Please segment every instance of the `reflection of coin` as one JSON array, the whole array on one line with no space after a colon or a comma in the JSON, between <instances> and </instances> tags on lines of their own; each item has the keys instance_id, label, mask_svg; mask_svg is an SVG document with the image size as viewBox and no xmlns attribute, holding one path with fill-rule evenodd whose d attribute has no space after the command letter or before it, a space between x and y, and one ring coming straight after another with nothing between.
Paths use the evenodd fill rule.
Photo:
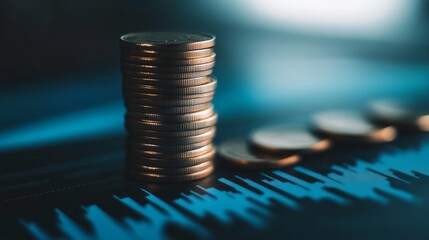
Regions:
<instances>
[{"instance_id":1,"label":"reflection of coin","mask_svg":"<svg viewBox=\"0 0 429 240\"><path fill-rule=\"evenodd\" d=\"M428 101L422 101L396 100L393 99L389 100L388 99L371 102L369 108L369 114L372 120L379 123L393 125L400 127L414 129L418 129L424 131L429 131L429 108L426 103Z\"/></svg>"},{"instance_id":2,"label":"reflection of coin","mask_svg":"<svg viewBox=\"0 0 429 240\"><path fill-rule=\"evenodd\" d=\"M219 151L220 156L225 163L231 165L242 168L261 169L271 169L280 168L292 165L298 163L300 159L298 155L294 154L288 154L281 156L257 156L251 152L246 144L246 140L240 139L235 140L231 140L224 143L220 146Z\"/></svg>"},{"instance_id":3,"label":"reflection of coin","mask_svg":"<svg viewBox=\"0 0 429 240\"><path fill-rule=\"evenodd\" d=\"M179 175L157 174L152 173L152 174L147 173L143 173L134 171L136 169L129 169L128 171L131 177L135 178L139 180L149 181L156 182L175 182L188 181L200 179L206 177L212 173L214 169L213 165L210 165L209 167L201 171L188 174Z\"/></svg>"},{"instance_id":4,"label":"reflection of coin","mask_svg":"<svg viewBox=\"0 0 429 240\"><path fill-rule=\"evenodd\" d=\"M384 127L380 127L368 121L359 113L351 111L328 111L316 114L313 119L313 123L315 128L315 131L336 140L341 141L361 142L372 143L380 143L393 141L396 137L396 130L393 126Z\"/></svg>"},{"instance_id":5,"label":"reflection of coin","mask_svg":"<svg viewBox=\"0 0 429 240\"><path fill-rule=\"evenodd\" d=\"M132 33L121 36L121 46L125 48L138 49L148 49L172 51L191 50L209 48L214 46L215 42L215 36L211 34L203 33L179 32L141 32L137 33Z\"/></svg>"},{"instance_id":6,"label":"reflection of coin","mask_svg":"<svg viewBox=\"0 0 429 240\"><path fill-rule=\"evenodd\" d=\"M250 137L250 141L252 146L256 149L261 151L265 151L274 153L283 152L317 152L327 150L330 146L330 141L327 139L318 137L306 129L298 126L284 125L275 125L261 128L252 133Z\"/></svg>"}]
</instances>

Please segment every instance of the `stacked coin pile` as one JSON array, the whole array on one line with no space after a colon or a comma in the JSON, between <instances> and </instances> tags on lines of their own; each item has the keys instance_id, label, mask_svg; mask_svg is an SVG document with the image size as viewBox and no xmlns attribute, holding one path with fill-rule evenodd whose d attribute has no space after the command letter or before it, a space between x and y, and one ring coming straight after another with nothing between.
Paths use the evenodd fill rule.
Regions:
<instances>
[{"instance_id":1,"label":"stacked coin pile","mask_svg":"<svg viewBox=\"0 0 429 240\"><path fill-rule=\"evenodd\" d=\"M216 129L217 116L211 103L216 89L217 80L211 75L215 64L215 54L213 50L215 43L215 38L212 34L167 32L142 32L127 34L121 37L121 69L123 77L123 95L127 111L125 119L126 128L128 133L127 148L127 170L129 175L137 179L155 182L172 182L193 180L205 177L212 173L215 150L212 144Z\"/></svg>"}]
</instances>

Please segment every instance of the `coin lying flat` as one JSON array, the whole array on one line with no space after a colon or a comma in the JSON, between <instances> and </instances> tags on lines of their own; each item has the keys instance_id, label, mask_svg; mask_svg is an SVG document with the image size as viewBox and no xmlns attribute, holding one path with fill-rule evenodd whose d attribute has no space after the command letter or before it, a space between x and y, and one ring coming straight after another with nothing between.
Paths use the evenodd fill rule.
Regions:
<instances>
[{"instance_id":1,"label":"coin lying flat","mask_svg":"<svg viewBox=\"0 0 429 240\"><path fill-rule=\"evenodd\" d=\"M382 100L374 101L370 103L369 110L369 114L371 119L378 123L393 125L403 128L416 129L423 131L429 131L429 106L427 105L427 101L418 101L386 99L387 100Z\"/></svg>"},{"instance_id":2,"label":"coin lying flat","mask_svg":"<svg viewBox=\"0 0 429 240\"><path fill-rule=\"evenodd\" d=\"M129 171L130 176L138 180L142 180L147 181L160 183L165 182L177 182L188 181L197 180L208 176L213 173L214 168L213 166L209 166L209 167L199 172L195 172L190 174L178 175L156 174L141 173L139 172Z\"/></svg>"},{"instance_id":3,"label":"coin lying flat","mask_svg":"<svg viewBox=\"0 0 429 240\"><path fill-rule=\"evenodd\" d=\"M124 55L122 58L125 63L145 64L149 65L166 66L173 66L194 65L204 64L207 63L214 62L216 54L214 54L214 53L210 55L205 57L189 59L171 59L159 57L138 56L130 55Z\"/></svg>"},{"instance_id":4,"label":"coin lying flat","mask_svg":"<svg viewBox=\"0 0 429 240\"><path fill-rule=\"evenodd\" d=\"M140 119L139 120L131 118L126 117L126 126L129 127L145 129L149 130L166 131L184 131L188 130L201 129L214 126L217 121L217 114L215 114L205 119L195 121L176 123L172 123L157 121L148 121Z\"/></svg>"},{"instance_id":5,"label":"coin lying flat","mask_svg":"<svg viewBox=\"0 0 429 240\"><path fill-rule=\"evenodd\" d=\"M190 50L209 48L215 46L215 36L211 34L203 33L179 32L140 32L138 33L132 33L124 35L120 38L121 40L121 46L125 48L138 49L169 50L173 51Z\"/></svg>"},{"instance_id":6,"label":"coin lying flat","mask_svg":"<svg viewBox=\"0 0 429 240\"><path fill-rule=\"evenodd\" d=\"M281 168L293 165L300 161L300 157L295 154L286 154L282 156L272 156L268 155L263 157L254 154L249 148L246 143L246 140L241 139L237 139L224 142L219 148L219 152L220 156L224 163L230 165L235 166L240 168L257 169L272 169Z\"/></svg>"},{"instance_id":7,"label":"coin lying flat","mask_svg":"<svg viewBox=\"0 0 429 240\"><path fill-rule=\"evenodd\" d=\"M208 83L212 80L211 79L210 77L205 76L205 77L192 78L188 79L160 79L146 78L128 77L124 77L123 80L124 84L135 84L151 86L165 88L171 88L178 87L176 88L185 87L191 87L200 85Z\"/></svg>"},{"instance_id":8,"label":"coin lying flat","mask_svg":"<svg viewBox=\"0 0 429 240\"><path fill-rule=\"evenodd\" d=\"M208 57L214 54L214 49L212 48L208 48L195 50L183 51L163 51L144 49L131 49L123 48L121 49L122 59L126 59L128 57L126 56L151 57L166 59L171 59L175 60L180 59L191 59Z\"/></svg>"},{"instance_id":9,"label":"coin lying flat","mask_svg":"<svg viewBox=\"0 0 429 240\"><path fill-rule=\"evenodd\" d=\"M192 78L205 77L210 75L214 72L213 71L212 69L208 70L195 72L170 73L170 72L165 73L163 72L149 72L137 71L123 70L122 73L125 77L137 77L148 78L169 79L185 79Z\"/></svg>"},{"instance_id":10,"label":"coin lying flat","mask_svg":"<svg viewBox=\"0 0 429 240\"><path fill-rule=\"evenodd\" d=\"M146 105L142 105L130 103L126 103L126 107L128 111L133 112L147 113L162 114L184 114L196 112L206 110L204 109L212 108L212 104L211 103L207 103L194 105L186 106L171 107L165 108L167 107L161 107Z\"/></svg>"},{"instance_id":11,"label":"coin lying flat","mask_svg":"<svg viewBox=\"0 0 429 240\"><path fill-rule=\"evenodd\" d=\"M137 137L133 138L133 141L139 143L159 144L166 145L175 145L190 144L207 141L211 141L214 137L216 132L214 127L210 131L200 134L192 136L182 137L154 137L143 135L137 135Z\"/></svg>"},{"instance_id":12,"label":"coin lying flat","mask_svg":"<svg viewBox=\"0 0 429 240\"><path fill-rule=\"evenodd\" d=\"M123 85L125 89L131 89L134 91L139 92L159 94L185 95L189 95L200 94L209 92L213 92L216 88L217 86L217 82L216 78L211 78L211 81L207 83L195 86L185 87L181 88L177 87L171 88L165 88L157 86L147 85L128 83L124 83Z\"/></svg>"},{"instance_id":13,"label":"coin lying flat","mask_svg":"<svg viewBox=\"0 0 429 240\"><path fill-rule=\"evenodd\" d=\"M215 156L215 150L216 149L212 148L203 154L197 156L180 158L164 158L155 156L147 155L143 155L134 152L130 152L128 158L127 157L128 164L142 164L147 166L160 167L168 168L183 167L191 166L199 164L206 162L213 161Z\"/></svg>"},{"instance_id":14,"label":"coin lying flat","mask_svg":"<svg viewBox=\"0 0 429 240\"><path fill-rule=\"evenodd\" d=\"M175 175L179 175L190 174L203 171L204 170L208 168L213 166L213 164L211 161L207 161L199 164L185 167L177 167L173 168L159 167L148 166L134 163L130 164L130 168L132 168L133 172L149 174L154 174Z\"/></svg>"},{"instance_id":15,"label":"coin lying flat","mask_svg":"<svg viewBox=\"0 0 429 240\"><path fill-rule=\"evenodd\" d=\"M331 145L330 140L317 136L308 130L300 126L286 125L274 125L263 127L253 132L250 137L250 144L257 150L271 153L302 152L320 152L328 149Z\"/></svg>"},{"instance_id":16,"label":"coin lying flat","mask_svg":"<svg viewBox=\"0 0 429 240\"><path fill-rule=\"evenodd\" d=\"M396 137L396 129L391 126L384 127L375 125L366 119L360 114L358 112L348 111L327 111L316 114L313 119L315 131L319 133L335 140L351 142L372 143L383 143L393 141Z\"/></svg>"},{"instance_id":17,"label":"coin lying flat","mask_svg":"<svg viewBox=\"0 0 429 240\"><path fill-rule=\"evenodd\" d=\"M183 114L171 115L173 114L160 114L146 113L134 112L128 111L126 115L131 117L131 118L148 120L151 121L174 122L186 122L202 120L214 115L214 111L213 106L209 108L201 111L191 113Z\"/></svg>"},{"instance_id":18,"label":"coin lying flat","mask_svg":"<svg viewBox=\"0 0 429 240\"><path fill-rule=\"evenodd\" d=\"M196 65L186 65L174 66L152 65L144 65L124 62L123 64L122 62L122 68L123 70L132 71L144 72L165 73L178 73L199 72L209 70L213 68L215 64L214 62L205 63Z\"/></svg>"}]
</instances>

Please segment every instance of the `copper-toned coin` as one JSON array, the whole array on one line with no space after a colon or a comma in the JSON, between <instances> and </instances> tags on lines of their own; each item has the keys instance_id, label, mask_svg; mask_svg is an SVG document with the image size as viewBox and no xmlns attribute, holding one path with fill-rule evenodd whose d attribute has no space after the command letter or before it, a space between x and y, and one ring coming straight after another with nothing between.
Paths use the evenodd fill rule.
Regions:
<instances>
[{"instance_id":1,"label":"copper-toned coin","mask_svg":"<svg viewBox=\"0 0 429 240\"><path fill-rule=\"evenodd\" d=\"M151 155L140 154L136 151L128 153L127 164L140 164L148 166L167 168L183 167L192 166L206 162L210 162L214 160L215 156L215 149L211 148L210 150L198 156L181 158L160 158L156 156L154 157Z\"/></svg>"},{"instance_id":2,"label":"copper-toned coin","mask_svg":"<svg viewBox=\"0 0 429 240\"><path fill-rule=\"evenodd\" d=\"M205 128L191 130L183 131L166 131L150 130L138 128L135 128L126 126L127 129L130 135L137 136L160 137L174 138L187 137L194 136L206 133L214 130L215 132L216 128L214 126Z\"/></svg>"},{"instance_id":3,"label":"copper-toned coin","mask_svg":"<svg viewBox=\"0 0 429 240\"><path fill-rule=\"evenodd\" d=\"M359 113L351 111L328 111L319 113L314 116L313 122L316 132L338 141L369 143L383 143L393 141L396 137L396 129L391 126L384 127L373 124L366 119Z\"/></svg>"},{"instance_id":4,"label":"copper-toned coin","mask_svg":"<svg viewBox=\"0 0 429 240\"><path fill-rule=\"evenodd\" d=\"M127 166L128 169L133 172L149 174L153 174L174 175L179 175L190 174L203 171L204 170L208 168L213 166L213 163L211 161L207 161L196 165L184 167L177 167L173 168L159 167L148 166L140 164L132 163Z\"/></svg>"},{"instance_id":5,"label":"copper-toned coin","mask_svg":"<svg viewBox=\"0 0 429 240\"><path fill-rule=\"evenodd\" d=\"M231 165L239 168L258 169L272 169L281 168L289 166L296 164L300 161L300 157L295 154L285 154L281 156L269 156L271 155L263 156L255 155L249 148L247 144L245 139L235 139L222 143L219 149L219 153L221 158L225 164Z\"/></svg>"},{"instance_id":6,"label":"copper-toned coin","mask_svg":"<svg viewBox=\"0 0 429 240\"><path fill-rule=\"evenodd\" d=\"M139 180L162 183L163 182L177 182L188 181L197 180L208 176L213 173L214 167L212 166L209 167L199 172L195 172L190 174L179 175L157 174L150 174L131 171L129 171L129 175L133 178Z\"/></svg>"},{"instance_id":7,"label":"copper-toned coin","mask_svg":"<svg viewBox=\"0 0 429 240\"><path fill-rule=\"evenodd\" d=\"M170 79L185 79L192 78L205 77L210 75L214 72L211 68L210 70L201 71L197 72L191 72L173 73L153 72L141 72L135 71L123 70L122 73L125 77L136 77L149 78Z\"/></svg>"},{"instance_id":8,"label":"copper-toned coin","mask_svg":"<svg viewBox=\"0 0 429 240\"><path fill-rule=\"evenodd\" d=\"M138 156L142 158L148 158L169 159L189 158L193 158L207 153L213 150L214 148L212 144L209 144L197 149L192 150L188 151L170 153L151 151L147 151L130 147L128 147L128 154L133 157Z\"/></svg>"},{"instance_id":9,"label":"copper-toned coin","mask_svg":"<svg viewBox=\"0 0 429 240\"><path fill-rule=\"evenodd\" d=\"M126 102L125 104L126 106L128 111L133 112L147 113L162 114L184 114L196 112L211 108L212 108L212 104L210 103L200 104L187 106L169 107L147 106L149 105L140 105Z\"/></svg>"},{"instance_id":10,"label":"copper-toned coin","mask_svg":"<svg viewBox=\"0 0 429 240\"><path fill-rule=\"evenodd\" d=\"M160 87L165 88L169 88L178 87L176 88L185 87L191 87L200 85L208 83L211 81L211 77L202 77L186 79L158 79L146 78L128 77L124 77L123 79L123 83L126 84L136 84L143 85Z\"/></svg>"},{"instance_id":11,"label":"copper-toned coin","mask_svg":"<svg viewBox=\"0 0 429 240\"><path fill-rule=\"evenodd\" d=\"M134 112L128 111L127 114L130 118L134 118L138 120L160 121L163 122L186 122L202 120L214 115L214 111L213 106L209 108L201 111L191 113L183 114L171 115L173 114L158 114L146 113Z\"/></svg>"},{"instance_id":12,"label":"copper-toned coin","mask_svg":"<svg viewBox=\"0 0 429 240\"><path fill-rule=\"evenodd\" d=\"M387 99L385 100L380 100L372 102L369 107L369 112L370 118L374 121L378 123L397 126L401 128L416 129L423 131L429 131L429 106L427 103L427 99L422 101L410 100L401 100Z\"/></svg>"},{"instance_id":13,"label":"copper-toned coin","mask_svg":"<svg viewBox=\"0 0 429 240\"><path fill-rule=\"evenodd\" d=\"M172 153L189 151L193 150L198 149L207 145L211 144L211 140L201 141L203 142L198 142L190 144L172 145L161 145L136 142L129 140L128 142L129 146L137 150L148 151L155 151L161 153Z\"/></svg>"},{"instance_id":14,"label":"copper-toned coin","mask_svg":"<svg viewBox=\"0 0 429 240\"><path fill-rule=\"evenodd\" d=\"M137 33L131 33L121 36L121 45L123 48L138 49L169 50L173 51L192 50L208 48L215 46L215 36L211 34L205 33L179 32L139 32Z\"/></svg>"},{"instance_id":15,"label":"copper-toned coin","mask_svg":"<svg viewBox=\"0 0 429 240\"><path fill-rule=\"evenodd\" d=\"M132 118L126 117L125 120L127 128L131 127L133 129L138 128L150 130L155 131L178 131L200 129L214 126L217 121L217 114L215 114L205 119L195 121L176 123L169 123L167 122L155 121L137 120Z\"/></svg>"},{"instance_id":16,"label":"copper-toned coin","mask_svg":"<svg viewBox=\"0 0 429 240\"><path fill-rule=\"evenodd\" d=\"M129 99L134 102L135 101L139 101L139 99L154 100L154 101L159 100L173 100L192 99L214 97L215 91L202 93L198 94L185 94L179 95L163 94L147 93L139 92L135 92L127 89L123 89L123 96L125 100Z\"/></svg>"},{"instance_id":17,"label":"copper-toned coin","mask_svg":"<svg viewBox=\"0 0 429 240\"><path fill-rule=\"evenodd\" d=\"M124 62L123 62L121 66L122 66L122 70L129 71L145 72L162 73L180 73L199 72L208 70L212 69L215 65L215 62L211 62L202 64L194 65L169 66L147 65L143 65Z\"/></svg>"},{"instance_id":18,"label":"copper-toned coin","mask_svg":"<svg viewBox=\"0 0 429 240\"><path fill-rule=\"evenodd\" d=\"M133 103L139 105L145 105L163 107L170 107L189 106L203 104L209 103L213 100L213 96L209 96L211 97L198 98L184 99L155 99L133 98L125 98L125 101L127 101L127 103Z\"/></svg>"},{"instance_id":19,"label":"copper-toned coin","mask_svg":"<svg viewBox=\"0 0 429 240\"><path fill-rule=\"evenodd\" d=\"M207 141L211 141L215 136L216 131L214 127L212 130L198 135L182 137L155 137L137 134L135 137L131 136L132 142L147 143L151 144L170 145L175 145L190 144Z\"/></svg>"},{"instance_id":20,"label":"copper-toned coin","mask_svg":"<svg viewBox=\"0 0 429 240\"><path fill-rule=\"evenodd\" d=\"M138 64L154 65L161 66L176 66L193 65L197 65L214 62L216 54L212 54L206 57L205 57L190 59L171 59L160 57L137 56L129 55L123 55L122 57L122 61Z\"/></svg>"},{"instance_id":21,"label":"copper-toned coin","mask_svg":"<svg viewBox=\"0 0 429 240\"><path fill-rule=\"evenodd\" d=\"M132 49L122 48L121 51L122 56L136 56L151 57L167 59L171 59L175 60L180 59L191 59L208 57L214 54L214 52L213 48L208 48L195 50L185 51L163 51L143 49Z\"/></svg>"},{"instance_id":22,"label":"copper-toned coin","mask_svg":"<svg viewBox=\"0 0 429 240\"><path fill-rule=\"evenodd\" d=\"M271 126L264 127L257 130L251 134L250 139L251 144L255 149L272 153L313 152L318 152L327 150L331 146L331 142L326 138L317 136L302 126L290 125L273 125Z\"/></svg>"},{"instance_id":23,"label":"copper-toned coin","mask_svg":"<svg viewBox=\"0 0 429 240\"><path fill-rule=\"evenodd\" d=\"M217 82L216 78L212 77L211 81L207 83L196 86L179 88L178 87L168 88L156 86L128 83L124 83L123 85L124 89L129 89L133 91L138 92L158 94L167 94L178 95L199 94L206 93L216 91L215 90L217 86Z\"/></svg>"}]
</instances>

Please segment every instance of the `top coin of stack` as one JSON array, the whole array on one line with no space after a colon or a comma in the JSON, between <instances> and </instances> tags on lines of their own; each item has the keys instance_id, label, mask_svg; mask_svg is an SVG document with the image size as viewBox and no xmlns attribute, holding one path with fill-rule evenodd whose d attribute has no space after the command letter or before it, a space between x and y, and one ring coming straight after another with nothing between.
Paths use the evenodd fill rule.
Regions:
<instances>
[{"instance_id":1,"label":"top coin of stack","mask_svg":"<svg viewBox=\"0 0 429 240\"><path fill-rule=\"evenodd\" d=\"M127 111L125 120L128 133L127 170L130 175L135 178L155 182L169 182L193 180L202 178L213 172L213 162L215 151L212 143L215 133L215 125L217 121L217 116L211 103L218 81L211 75L215 64L215 54L213 50L215 43L215 36L203 33L165 32L142 32L123 35L121 39L121 69L123 77L123 95Z\"/></svg>"}]
</instances>

